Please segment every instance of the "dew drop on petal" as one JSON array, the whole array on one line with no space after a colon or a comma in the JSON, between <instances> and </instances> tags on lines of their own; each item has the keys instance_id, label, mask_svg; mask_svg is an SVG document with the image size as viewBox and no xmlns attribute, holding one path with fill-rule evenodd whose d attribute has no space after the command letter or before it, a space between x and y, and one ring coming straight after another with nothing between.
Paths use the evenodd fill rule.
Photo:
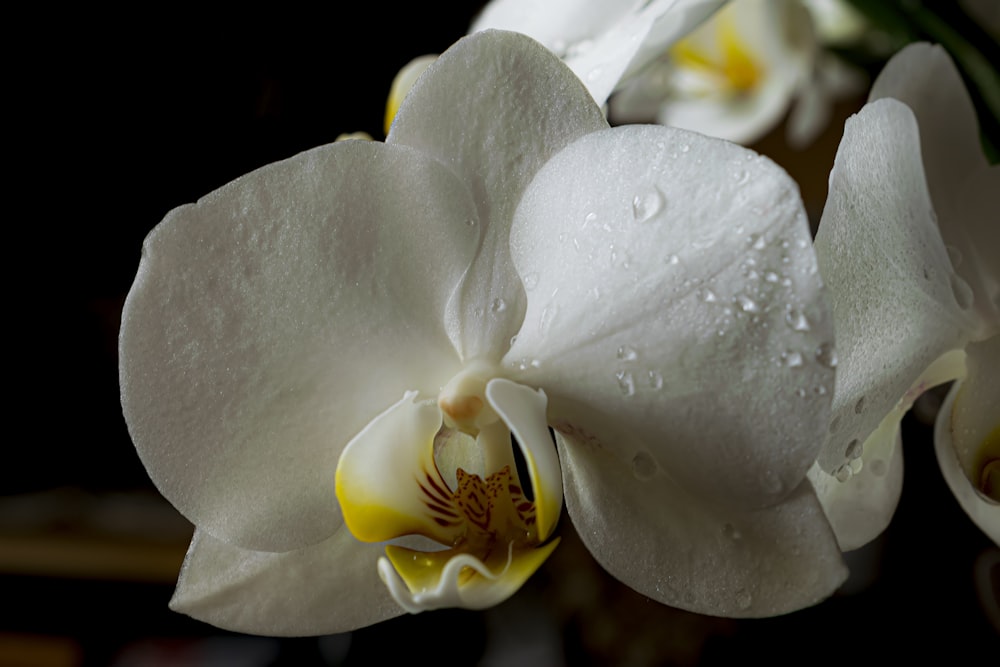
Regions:
<instances>
[{"instance_id":1,"label":"dew drop on petal","mask_svg":"<svg viewBox=\"0 0 1000 667\"><path fill-rule=\"evenodd\" d=\"M640 480L647 480L652 478L656 473L657 469L657 465L654 459L648 453L640 452L633 457L631 463L632 471L635 477Z\"/></svg>"},{"instance_id":2,"label":"dew drop on petal","mask_svg":"<svg viewBox=\"0 0 1000 667\"><path fill-rule=\"evenodd\" d=\"M638 355L635 349L627 345L623 345L618 348L616 356L618 360L629 361L633 361L637 359Z\"/></svg>"},{"instance_id":3,"label":"dew drop on petal","mask_svg":"<svg viewBox=\"0 0 1000 667\"><path fill-rule=\"evenodd\" d=\"M704 301L710 303L718 301L718 298L714 291L708 288L706 288L701 291L701 296Z\"/></svg>"},{"instance_id":4,"label":"dew drop on petal","mask_svg":"<svg viewBox=\"0 0 1000 667\"><path fill-rule=\"evenodd\" d=\"M494 299L491 305L490 309L492 313L497 314L504 312L507 308L507 305L504 299L498 297Z\"/></svg>"},{"instance_id":5,"label":"dew drop on petal","mask_svg":"<svg viewBox=\"0 0 1000 667\"><path fill-rule=\"evenodd\" d=\"M690 148L690 146L686 144L682 144L680 147L681 153L685 153L689 152Z\"/></svg>"},{"instance_id":6,"label":"dew drop on petal","mask_svg":"<svg viewBox=\"0 0 1000 667\"><path fill-rule=\"evenodd\" d=\"M632 202L632 213L635 220L639 222L645 222L650 220L658 214L663 208L665 201L663 194L659 191L655 185L652 185L634 195Z\"/></svg>"},{"instance_id":7,"label":"dew drop on petal","mask_svg":"<svg viewBox=\"0 0 1000 667\"><path fill-rule=\"evenodd\" d=\"M834 476L839 482L844 483L848 481L852 477L853 473L851 469L850 465L846 463L837 468L838 469L834 472Z\"/></svg>"},{"instance_id":8,"label":"dew drop on petal","mask_svg":"<svg viewBox=\"0 0 1000 667\"><path fill-rule=\"evenodd\" d=\"M514 346L518 338L517 333L510 338L509 344L511 348L512 347Z\"/></svg>"},{"instance_id":9,"label":"dew drop on petal","mask_svg":"<svg viewBox=\"0 0 1000 667\"><path fill-rule=\"evenodd\" d=\"M845 457L849 460L859 459L863 453L863 446L859 439L855 438L849 442L845 450Z\"/></svg>"},{"instance_id":10,"label":"dew drop on petal","mask_svg":"<svg viewBox=\"0 0 1000 667\"><path fill-rule=\"evenodd\" d=\"M953 273L950 278L950 282L954 298L959 307L963 310L967 310L973 305L974 295L972 289L964 279Z\"/></svg>"},{"instance_id":11,"label":"dew drop on petal","mask_svg":"<svg viewBox=\"0 0 1000 667\"><path fill-rule=\"evenodd\" d=\"M756 313L760 311L760 307L758 303L746 295L737 295L736 301L744 312Z\"/></svg>"},{"instance_id":12,"label":"dew drop on petal","mask_svg":"<svg viewBox=\"0 0 1000 667\"><path fill-rule=\"evenodd\" d=\"M854 408L854 412L861 415L864 410L865 404L865 397L863 396L856 401Z\"/></svg>"},{"instance_id":13,"label":"dew drop on petal","mask_svg":"<svg viewBox=\"0 0 1000 667\"><path fill-rule=\"evenodd\" d=\"M524 287L526 291L530 291L536 288L538 284L539 280L539 276L537 272L532 272L525 275L523 279Z\"/></svg>"},{"instance_id":14,"label":"dew drop on petal","mask_svg":"<svg viewBox=\"0 0 1000 667\"><path fill-rule=\"evenodd\" d=\"M736 592L736 601L737 607L741 610L746 610L750 608L752 604L752 595L744 589L742 589Z\"/></svg>"},{"instance_id":15,"label":"dew drop on petal","mask_svg":"<svg viewBox=\"0 0 1000 667\"><path fill-rule=\"evenodd\" d=\"M624 396L632 396L635 392L635 383L632 373L628 371L617 371L615 375L619 389Z\"/></svg>"},{"instance_id":16,"label":"dew drop on petal","mask_svg":"<svg viewBox=\"0 0 1000 667\"><path fill-rule=\"evenodd\" d=\"M838 363L837 355L834 347L829 343L823 343L816 348L815 353L816 360L823 365L829 368L835 368Z\"/></svg>"},{"instance_id":17,"label":"dew drop on petal","mask_svg":"<svg viewBox=\"0 0 1000 667\"><path fill-rule=\"evenodd\" d=\"M863 459L859 457L852 460L847 464L851 470L852 476L860 473L863 467Z\"/></svg>"},{"instance_id":18,"label":"dew drop on petal","mask_svg":"<svg viewBox=\"0 0 1000 667\"><path fill-rule=\"evenodd\" d=\"M581 225L581 227L585 228L589 225L593 223L597 218L597 214L594 212L590 212L585 215Z\"/></svg>"},{"instance_id":19,"label":"dew drop on petal","mask_svg":"<svg viewBox=\"0 0 1000 667\"><path fill-rule=\"evenodd\" d=\"M803 365L803 360L802 356L798 351L788 350L781 354L785 365L791 368L796 368Z\"/></svg>"},{"instance_id":20,"label":"dew drop on petal","mask_svg":"<svg viewBox=\"0 0 1000 667\"><path fill-rule=\"evenodd\" d=\"M764 274L764 278L766 282L771 283L777 283L780 279L780 275L773 271L766 271Z\"/></svg>"},{"instance_id":21,"label":"dew drop on petal","mask_svg":"<svg viewBox=\"0 0 1000 667\"><path fill-rule=\"evenodd\" d=\"M795 331L802 332L809 331L811 327L809 322L805 315L800 311L794 308L790 308L786 310L785 317L786 324Z\"/></svg>"},{"instance_id":22,"label":"dew drop on petal","mask_svg":"<svg viewBox=\"0 0 1000 667\"><path fill-rule=\"evenodd\" d=\"M661 389L663 385L663 378L661 374L657 371L653 370L648 370L647 375L647 382L649 387L655 390Z\"/></svg>"},{"instance_id":23,"label":"dew drop on petal","mask_svg":"<svg viewBox=\"0 0 1000 667\"><path fill-rule=\"evenodd\" d=\"M679 262L679 258L675 255L669 255L664 262L670 265L677 265Z\"/></svg>"},{"instance_id":24,"label":"dew drop on petal","mask_svg":"<svg viewBox=\"0 0 1000 667\"><path fill-rule=\"evenodd\" d=\"M834 417L831 421L829 425L829 433L835 433L839 429L841 418L839 415Z\"/></svg>"}]
</instances>

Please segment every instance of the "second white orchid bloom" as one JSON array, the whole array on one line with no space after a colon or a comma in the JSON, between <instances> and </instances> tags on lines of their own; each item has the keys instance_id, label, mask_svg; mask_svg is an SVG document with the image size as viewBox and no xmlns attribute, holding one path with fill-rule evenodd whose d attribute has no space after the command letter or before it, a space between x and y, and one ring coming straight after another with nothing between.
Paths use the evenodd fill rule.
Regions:
<instances>
[{"instance_id":1,"label":"second white orchid bloom","mask_svg":"<svg viewBox=\"0 0 1000 667\"><path fill-rule=\"evenodd\" d=\"M624 83L620 92L610 101L610 117L616 122L659 122L746 144L760 139L788 115L787 140L794 146L807 146L827 125L835 99L861 92L866 81L863 73L850 67L825 50L817 34L813 14L799 0L733 0L633 79Z\"/></svg>"},{"instance_id":2,"label":"second white orchid bloom","mask_svg":"<svg viewBox=\"0 0 1000 667\"><path fill-rule=\"evenodd\" d=\"M997 214L1000 168L988 165L980 147L974 107L953 63L942 48L916 43L899 52L880 74L865 108L848 122L830 179L830 193L815 242L821 270L831 291L840 359L832 422L817 466L810 472L844 549L856 548L875 538L887 525L897 504L902 482L902 453L899 437L900 420L918 396L931 386L958 379L939 414L935 437L938 459L946 480L971 518L1000 545L1000 258L1000 218Z\"/></svg>"},{"instance_id":3,"label":"second white orchid bloom","mask_svg":"<svg viewBox=\"0 0 1000 667\"><path fill-rule=\"evenodd\" d=\"M813 604L832 592L846 575L834 537L806 475L825 429L833 386L832 330L802 206L794 183L773 163L733 144L660 126L611 128L577 77L541 45L520 34L487 31L463 39L430 66L405 98L386 142L341 141L260 169L173 213L150 234L122 319L121 380L124 411L137 449L157 487L198 526L171 606L220 627L263 634L316 634L348 630L404 612L450 605L480 608L510 596L553 550L562 503L591 553L616 577L655 600L705 613L736 616L774 615ZM521 450L528 478L520 478L510 437Z\"/></svg>"}]
</instances>

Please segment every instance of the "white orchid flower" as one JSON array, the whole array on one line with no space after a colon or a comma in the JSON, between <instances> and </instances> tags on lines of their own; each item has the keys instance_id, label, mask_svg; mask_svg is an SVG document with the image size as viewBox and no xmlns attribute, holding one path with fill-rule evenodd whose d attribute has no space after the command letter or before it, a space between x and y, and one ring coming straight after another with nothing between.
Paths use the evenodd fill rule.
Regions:
<instances>
[{"instance_id":1,"label":"white orchid flower","mask_svg":"<svg viewBox=\"0 0 1000 667\"><path fill-rule=\"evenodd\" d=\"M706 613L736 616L773 615L809 605L831 593L846 575L836 542L805 473L817 455L833 389L832 328L795 183L769 160L729 143L662 126L611 128L577 77L542 46L522 35L488 30L460 41L429 67L404 100L386 142L345 141L318 148L253 172L168 215L146 240L139 272L123 313L120 354L123 408L138 451L158 488L197 527L171 607L221 627L252 633L297 635L345 631L408 611L446 606L485 607L511 595L555 547L562 502L590 551L616 578L658 601ZM524 455L526 478L518 472L511 436Z\"/></svg>"},{"instance_id":2,"label":"white orchid flower","mask_svg":"<svg viewBox=\"0 0 1000 667\"><path fill-rule=\"evenodd\" d=\"M745 144L755 141L777 126L790 110L787 139L794 146L807 146L828 123L834 99L863 90L864 77L825 51L817 36L811 13L799 0L733 0L631 81L610 102L610 116L614 122L655 122L687 129Z\"/></svg>"},{"instance_id":3,"label":"white orchid flower","mask_svg":"<svg viewBox=\"0 0 1000 667\"><path fill-rule=\"evenodd\" d=\"M898 500L902 479L902 454L899 439L900 419L924 389L958 378L940 412L935 435L937 455L946 480L969 515L995 542L1000 542L1000 253L997 195L1000 190L1000 169L987 163L980 147L974 108L955 67L943 48L923 44L907 46L889 62L873 86L869 104L848 122L830 179L830 192L815 243L821 271L831 291L840 360L830 432L817 465L810 473L844 549L857 548L875 537L887 526Z\"/></svg>"},{"instance_id":4,"label":"white orchid flower","mask_svg":"<svg viewBox=\"0 0 1000 667\"><path fill-rule=\"evenodd\" d=\"M524 33L539 41L563 60L584 83L598 105L604 105L610 95L629 79L722 6L728 0L548 0L542 3L535 0L491 0L473 23L470 32L488 29L500 29Z\"/></svg>"}]
</instances>

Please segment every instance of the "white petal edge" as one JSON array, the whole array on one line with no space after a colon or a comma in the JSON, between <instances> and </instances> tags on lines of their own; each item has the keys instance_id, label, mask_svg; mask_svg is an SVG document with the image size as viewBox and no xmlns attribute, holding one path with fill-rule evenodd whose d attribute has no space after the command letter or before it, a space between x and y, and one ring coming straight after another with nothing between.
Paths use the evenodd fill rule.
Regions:
<instances>
[{"instance_id":1,"label":"white petal edge","mask_svg":"<svg viewBox=\"0 0 1000 667\"><path fill-rule=\"evenodd\" d=\"M834 377L833 332L797 187L783 171L767 159L734 144L677 129L652 125L615 128L583 137L553 158L533 181L518 210L510 240L514 262L529 288L525 321L504 361L511 379L547 391L551 425L558 430L585 432L618 452L620 465L628 469L635 460L651 459L693 493L756 507L775 503L796 488L815 459L827 422Z\"/></svg>"},{"instance_id":2,"label":"white petal edge","mask_svg":"<svg viewBox=\"0 0 1000 667\"><path fill-rule=\"evenodd\" d=\"M361 544L343 527L321 543L285 553L275 553L246 550L218 540L197 529L190 546L170 605L171 609L223 629L251 634L278 636L307 636L346 632L400 615L403 611L392 599L377 575L377 562L383 546Z\"/></svg>"},{"instance_id":3,"label":"white petal edge","mask_svg":"<svg viewBox=\"0 0 1000 667\"><path fill-rule=\"evenodd\" d=\"M120 379L123 410L140 457L161 493L199 528L246 548L279 551L322 541L338 528L340 517L330 484L342 446L383 408L411 388L434 392L457 369L458 359L443 328L443 312L475 250L478 236L463 223L474 213L468 190L442 166L408 148L351 140L321 147L245 175L193 204L175 210L146 238L142 262L123 311L120 341Z\"/></svg>"}]
</instances>

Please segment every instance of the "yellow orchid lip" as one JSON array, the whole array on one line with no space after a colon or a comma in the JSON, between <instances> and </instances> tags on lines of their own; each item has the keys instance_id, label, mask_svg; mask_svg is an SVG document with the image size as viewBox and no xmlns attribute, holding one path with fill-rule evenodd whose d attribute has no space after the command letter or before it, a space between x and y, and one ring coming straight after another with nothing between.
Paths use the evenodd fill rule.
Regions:
<instances>
[{"instance_id":1,"label":"yellow orchid lip","mask_svg":"<svg viewBox=\"0 0 1000 667\"><path fill-rule=\"evenodd\" d=\"M473 364L442 389L438 402L418 400L412 392L370 423L344 450L336 471L336 490L345 524L357 539L368 542L383 542L410 535L423 535L446 548L429 553L390 544L378 565L380 576L399 605L412 612L447 606L482 608L496 604L513 594L553 551L559 539L549 540L559 516L562 501L561 482L555 450L545 420L546 395L513 382L485 377L481 366ZM436 448L466 447L473 436L485 473L470 472ZM524 453L533 494L530 498L518 476L511 446L512 434ZM453 481L449 484L438 463L445 459L455 466ZM475 470L478 461L472 460L467 463Z\"/></svg>"}]
</instances>

